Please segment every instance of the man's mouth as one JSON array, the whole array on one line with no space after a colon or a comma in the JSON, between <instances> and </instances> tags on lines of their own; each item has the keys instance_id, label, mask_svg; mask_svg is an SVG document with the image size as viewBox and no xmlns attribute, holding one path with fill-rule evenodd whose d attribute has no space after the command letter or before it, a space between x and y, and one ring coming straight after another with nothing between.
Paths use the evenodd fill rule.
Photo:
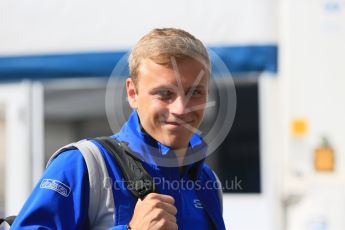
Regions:
<instances>
[{"instance_id":1,"label":"man's mouth","mask_svg":"<svg viewBox=\"0 0 345 230\"><path fill-rule=\"evenodd\" d=\"M201 131L194 127L195 125L195 120L186 121L180 120L178 121L162 121L162 124L166 125L172 129L179 130L182 128L188 130L192 132L198 133L200 136L201 132Z\"/></svg>"},{"instance_id":2,"label":"man's mouth","mask_svg":"<svg viewBox=\"0 0 345 230\"><path fill-rule=\"evenodd\" d=\"M192 121L187 121L189 122L183 121L178 121L180 122L174 121L164 121L164 123L169 125L180 126L192 124Z\"/></svg>"}]
</instances>

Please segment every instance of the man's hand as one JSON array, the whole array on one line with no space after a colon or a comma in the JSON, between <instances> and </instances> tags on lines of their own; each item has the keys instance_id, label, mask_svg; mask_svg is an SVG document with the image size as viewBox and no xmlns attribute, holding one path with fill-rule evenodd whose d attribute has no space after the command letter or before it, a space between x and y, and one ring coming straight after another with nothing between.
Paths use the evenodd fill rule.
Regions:
<instances>
[{"instance_id":1,"label":"man's hand","mask_svg":"<svg viewBox=\"0 0 345 230\"><path fill-rule=\"evenodd\" d=\"M175 201L173 197L166 195L159 194L155 193L150 193L142 200L138 200L138 201L135 207L133 216L129 224L133 230L144 230L148 229L153 230L158 230L162 229L171 230L177 230L178 228L176 221L176 216L177 210L174 204Z\"/></svg>"}]
</instances>

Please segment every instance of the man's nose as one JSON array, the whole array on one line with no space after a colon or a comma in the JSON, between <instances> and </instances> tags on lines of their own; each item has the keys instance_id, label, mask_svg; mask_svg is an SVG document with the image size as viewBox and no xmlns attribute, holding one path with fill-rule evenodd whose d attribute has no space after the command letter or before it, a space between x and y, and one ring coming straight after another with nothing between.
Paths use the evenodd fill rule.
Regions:
<instances>
[{"instance_id":1,"label":"man's nose","mask_svg":"<svg viewBox=\"0 0 345 230\"><path fill-rule=\"evenodd\" d=\"M177 115L182 115L186 113L186 108L187 104L186 102L186 98L183 94L183 96L178 96L170 105L170 112Z\"/></svg>"}]
</instances>

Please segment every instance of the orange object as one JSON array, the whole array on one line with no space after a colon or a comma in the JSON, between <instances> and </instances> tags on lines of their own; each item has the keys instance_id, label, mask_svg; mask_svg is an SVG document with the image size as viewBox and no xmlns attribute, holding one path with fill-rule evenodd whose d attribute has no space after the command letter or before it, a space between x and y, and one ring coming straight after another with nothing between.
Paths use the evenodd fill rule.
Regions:
<instances>
[{"instance_id":1,"label":"orange object","mask_svg":"<svg viewBox=\"0 0 345 230\"><path fill-rule=\"evenodd\" d=\"M291 131L293 136L298 137L302 137L306 135L308 130L308 123L306 119L300 118L296 118L292 120L291 125Z\"/></svg>"},{"instance_id":2,"label":"orange object","mask_svg":"<svg viewBox=\"0 0 345 230\"><path fill-rule=\"evenodd\" d=\"M335 161L334 152L332 148L330 146L326 138L324 137L322 140L322 145L314 151L314 167L316 171L334 171L335 165Z\"/></svg>"}]
</instances>

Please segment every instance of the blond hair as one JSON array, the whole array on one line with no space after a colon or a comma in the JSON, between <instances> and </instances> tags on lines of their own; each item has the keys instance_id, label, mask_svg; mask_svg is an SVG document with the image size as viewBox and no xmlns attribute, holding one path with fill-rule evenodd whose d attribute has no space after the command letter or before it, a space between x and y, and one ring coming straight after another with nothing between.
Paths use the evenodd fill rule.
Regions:
<instances>
[{"instance_id":1,"label":"blond hair","mask_svg":"<svg viewBox=\"0 0 345 230\"><path fill-rule=\"evenodd\" d=\"M142 37L133 48L128 59L130 75L135 84L137 82L140 66L144 59L149 59L158 64L171 66L171 58L181 59L190 58L198 60L204 64L207 73L210 74L210 62L207 50L201 41L189 33L183 30L174 28L164 28L160 29L154 29Z\"/></svg>"}]
</instances>

